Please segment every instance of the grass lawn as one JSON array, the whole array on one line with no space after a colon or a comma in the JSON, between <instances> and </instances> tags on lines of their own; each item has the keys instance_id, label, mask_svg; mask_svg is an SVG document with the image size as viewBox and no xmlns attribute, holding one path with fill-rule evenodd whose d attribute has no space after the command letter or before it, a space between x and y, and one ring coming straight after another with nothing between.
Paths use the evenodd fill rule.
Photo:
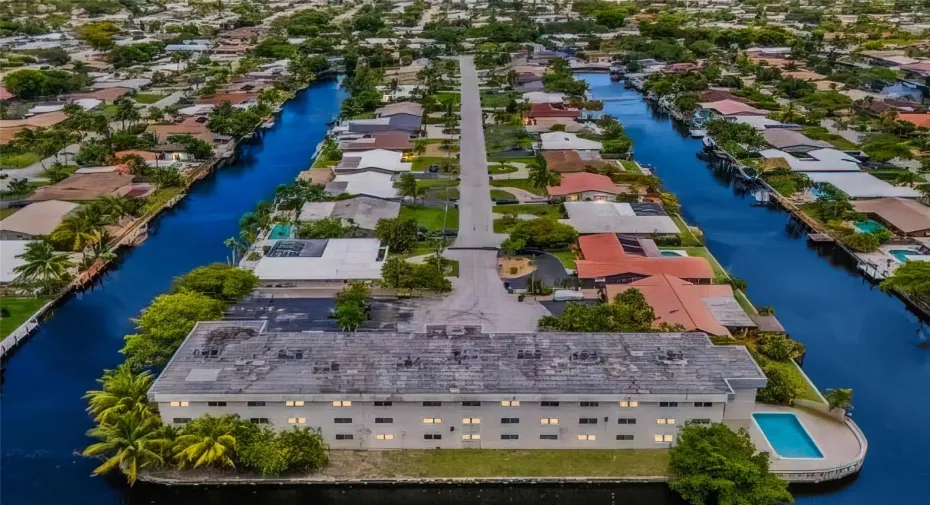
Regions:
<instances>
[{"instance_id":1,"label":"grass lawn","mask_svg":"<svg viewBox=\"0 0 930 505\"><path fill-rule=\"evenodd\" d=\"M439 102L444 104L450 101L460 100L461 95L459 93L447 92L438 92L432 96Z\"/></svg>"},{"instance_id":2,"label":"grass lawn","mask_svg":"<svg viewBox=\"0 0 930 505\"><path fill-rule=\"evenodd\" d=\"M867 173L877 178L881 179L885 181L892 182L903 173L908 172L908 170L904 169L900 169L896 170L892 169L884 169L882 170L871 170L867 171Z\"/></svg>"},{"instance_id":3,"label":"grass lawn","mask_svg":"<svg viewBox=\"0 0 930 505\"><path fill-rule=\"evenodd\" d=\"M7 169L19 169L27 167L35 163L38 163L42 158L40 154L32 152L26 152L24 153L11 155L5 154L0 158L0 168Z\"/></svg>"},{"instance_id":4,"label":"grass lawn","mask_svg":"<svg viewBox=\"0 0 930 505\"><path fill-rule=\"evenodd\" d=\"M437 165L450 164L454 166L459 166L459 161L454 156L446 157L429 157L421 156L413 159L412 164L412 171L424 171L431 165L435 164Z\"/></svg>"},{"instance_id":5,"label":"grass lawn","mask_svg":"<svg viewBox=\"0 0 930 505\"><path fill-rule=\"evenodd\" d=\"M143 104L151 104L156 102L162 99L163 97L162 95L153 93L138 93L133 97L136 102Z\"/></svg>"},{"instance_id":6,"label":"grass lawn","mask_svg":"<svg viewBox=\"0 0 930 505\"><path fill-rule=\"evenodd\" d=\"M391 475L418 477L556 477L587 476L591 477L628 476L662 476L668 472L668 451L663 449L647 450L476 450L382 451L384 461L377 467Z\"/></svg>"},{"instance_id":7,"label":"grass lawn","mask_svg":"<svg viewBox=\"0 0 930 505\"><path fill-rule=\"evenodd\" d=\"M532 185L529 179L502 179L500 180L494 180L490 182L490 185L494 187L509 187L518 188L537 195L547 195L547 191L541 191Z\"/></svg>"},{"instance_id":8,"label":"grass lawn","mask_svg":"<svg viewBox=\"0 0 930 505\"><path fill-rule=\"evenodd\" d=\"M563 218L560 205L552 204L520 204L516 205L497 205L492 208L492 212L500 214L527 214L539 216L548 216L557 219Z\"/></svg>"},{"instance_id":9,"label":"grass lawn","mask_svg":"<svg viewBox=\"0 0 930 505\"><path fill-rule=\"evenodd\" d=\"M419 226L432 230L442 230L444 222L446 229L458 229L458 209L450 205L448 209L448 216L446 216L446 211L442 208L427 207L419 205L402 205L399 216L402 219L413 218Z\"/></svg>"},{"instance_id":10,"label":"grass lawn","mask_svg":"<svg viewBox=\"0 0 930 505\"><path fill-rule=\"evenodd\" d=\"M702 241L694 234L690 228L684 221L682 217L678 215L672 216L672 218L678 227L683 238L687 237L691 239L696 243L702 243Z\"/></svg>"},{"instance_id":11,"label":"grass lawn","mask_svg":"<svg viewBox=\"0 0 930 505\"><path fill-rule=\"evenodd\" d=\"M107 104L102 109L102 114L111 122L117 113L118 108L115 104Z\"/></svg>"},{"instance_id":12,"label":"grass lawn","mask_svg":"<svg viewBox=\"0 0 930 505\"><path fill-rule=\"evenodd\" d=\"M811 203L806 203L799 206L799 209L805 214L814 219L822 224L826 222L820 212L820 207L818 203L813 202Z\"/></svg>"},{"instance_id":13,"label":"grass lawn","mask_svg":"<svg viewBox=\"0 0 930 505\"><path fill-rule=\"evenodd\" d=\"M39 309L49 301L45 298L8 298L4 297L0 299L0 308L10 313L9 317L3 317L0 321L0 339L4 338L23 323Z\"/></svg>"},{"instance_id":14,"label":"grass lawn","mask_svg":"<svg viewBox=\"0 0 930 505\"><path fill-rule=\"evenodd\" d=\"M641 173L636 163L630 160L618 160L621 165L624 169L624 170L636 173Z\"/></svg>"},{"instance_id":15,"label":"grass lawn","mask_svg":"<svg viewBox=\"0 0 930 505\"><path fill-rule=\"evenodd\" d=\"M480 99L481 107L494 108L504 108L510 103L511 97L515 94L507 93L481 92Z\"/></svg>"},{"instance_id":16,"label":"grass lawn","mask_svg":"<svg viewBox=\"0 0 930 505\"><path fill-rule=\"evenodd\" d=\"M444 187L456 187L459 185L459 181L455 180L441 179L427 179L423 180L417 180L417 186L425 188Z\"/></svg>"},{"instance_id":17,"label":"grass lawn","mask_svg":"<svg viewBox=\"0 0 930 505\"><path fill-rule=\"evenodd\" d=\"M820 140L828 142L838 149L843 150L847 150L856 149L856 144L838 135L829 133L826 128L819 126L807 126L801 132L806 136L815 140Z\"/></svg>"},{"instance_id":18,"label":"grass lawn","mask_svg":"<svg viewBox=\"0 0 930 505\"><path fill-rule=\"evenodd\" d=\"M8 208L0 208L0 220L4 219L19 210L19 208L14 208L10 207Z\"/></svg>"},{"instance_id":19,"label":"grass lawn","mask_svg":"<svg viewBox=\"0 0 930 505\"><path fill-rule=\"evenodd\" d=\"M156 212L167 202L176 196L184 192L184 188L178 187L170 187L157 190L147 198L147 202L143 209L143 213Z\"/></svg>"},{"instance_id":20,"label":"grass lawn","mask_svg":"<svg viewBox=\"0 0 930 505\"><path fill-rule=\"evenodd\" d=\"M504 162L505 163L521 163L525 165L534 162L536 158L530 157L511 157L501 156L500 153L489 153L488 156L489 163L493 162L494 163Z\"/></svg>"},{"instance_id":21,"label":"grass lawn","mask_svg":"<svg viewBox=\"0 0 930 505\"><path fill-rule=\"evenodd\" d=\"M758 313L756 309L748 298L746 294L741 290L734 290L734 297L747 315L753 315Z\"/></svg>"},{"instance_id":22,"label":"grass lawn","mask_svg":"<svg viewBox=\"0 0 930 505\"><path fill-rule=\"evenodd\" d=\"M516 172L518 169L514 166L509 164L493 163L494 164L489 163L488 170L490 174L504 174Z\"/></svg>"},{"instance_id":23,"label":"grass lawn","mask_svg":"<svg viewBox=\"0 0 930 505\"><path fill-rule=\"evenodd\" d=\"M493 188L490 192L491 196L491 199L495 201L500 200L512 200L516 198L515 196L503 190L493 190Z\"/></svg>"},{"instance_id":24,"label":"grass lawn","mask_svg":"<svg viewBox=\"0 0 930 505\"><path fill-rule=\"evenodd\" d=\"M556 251L545 251L557 257L564 267L571 269L576 269L576 257L574 252L569 250L560 250Z\"/></svg>"}]
</instances>

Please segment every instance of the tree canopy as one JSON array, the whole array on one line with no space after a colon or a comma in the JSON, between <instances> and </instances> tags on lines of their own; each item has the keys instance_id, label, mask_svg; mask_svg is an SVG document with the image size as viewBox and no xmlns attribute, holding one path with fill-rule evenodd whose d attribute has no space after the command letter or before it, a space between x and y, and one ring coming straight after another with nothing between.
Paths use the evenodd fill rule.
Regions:
<instances>
[{"instance_id":1,"label":"tree canopy","mask_svg":"<svg viewBox=\"0 0 930 505\"><path fill-rule=\"evenodd\" d=\"M248 296L258 284L258 279L254 273L222 263L215 263L210 265L196 268L185 275L175 278L173 285L173 292L177 293L184 292L191 292L203 294L217 300L232 302L240 300Z\"/></svg>"},{"instance_id":2,"label":"tree canopy","mask_svg":"<svg viewBox=\"0 0 930 505\"><path fill-rule=\"evenodd\" d=\"M680 325L671 325L664 323L656 324L657 319L653 308L649 305L641 291L635 288L630 288L616 296L612 302L599 304L581 303L570 303L560 315L542 317L538 323L539 329L545 331L584 332L662 332L685 331Z\"/></svg>"}]
</instances>

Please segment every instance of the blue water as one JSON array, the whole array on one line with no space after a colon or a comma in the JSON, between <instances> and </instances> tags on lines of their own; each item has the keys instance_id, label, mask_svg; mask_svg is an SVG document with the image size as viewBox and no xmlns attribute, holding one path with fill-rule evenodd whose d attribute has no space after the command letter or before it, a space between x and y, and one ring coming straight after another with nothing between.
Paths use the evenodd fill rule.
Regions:
<instances>
[{"instance_id":1,"label":"blue water","mask_svg":"<svg viewBox=\"0 0 930 505\"><path fill-rule=\"evenodd\" d=\"M889 253L896 257L899 261L903 263L908 261L908 256L915 256L920 254L916 252L911 250L890 250Z\"/></svg>"},{"instance_id":2,"label":"blue water","mask_svg":"<svg viewBox=\"0 0 930 505\"><path fill-rule=\"evenodd\" d=\"M778 456L785 458L822 458L823 455L796 415L789 413L761 413L757 412L752 415L760 429Z\"/></svg>"},{"instance_id":3,"label":"blue water","mask_svg":"<svg viewBox=\"0 0 930 505\"><path fill-rule=\"evenodd\" d=\"M884 226L880 223L876 221L872 220L867 220L865 221L855 222L854 225L856 229L860 232L865 233L873 233L884 229Z\"/></svg>"},{"instance_id":4,"label":"blue water","mask_svg":"<svg viewBox=\"0 0 930 505\"><path fill-rule=\"evenodd\" d=\"M291 225L279 224L275 224L272 228L268 236L269 239L287 239L292 238L292 231L294 227Z\"/></svg>"},{"instance_id":5,"label":"blue water","mask_svg":"<svg viewBox=\"0 0 930 505\"><path fill-rule=\"evenodd\" d=\"M198 266L227 259L231 252L222 245L225 239L237 234L238 219L260 200L270 198L278 184L292 182L308 165L316 146L326 133L325 123L338 113L344 94L333 81L317 83L287 105L273 127L251 145L242 148L239 161L198 184L172 212L157 221L155 234L139 247L127 252L118 268L109 273L101 286L67 302L9 359L4 377L0 422L0 446L3 452L0 473L0 503L11 505L92 504L96 505L125 503L121 488L102 478L88 478L95 461L72 454L92 442L83 433L92 426L81 396L94 386L103 369L117 366L122 360L119 352L123 336L133 331L131 319L157 295L169 289L172 278Z\"/></svg>"},{"instance_id":6,"label":"blue water","mask_svg":"<svg viewBox=\"0 0 930 505\"><path fill-rule=\"evenodd\" d=\"M748 295L756 306L770 306L791 335L806 345L805 371L820 388L852 387L854 391L854 418L869 440L868 456L858 480L833 493L798 497L797 504L871 505L893 498L893 503L924 503L930 492L930 434L930 351L918 347L929 335L901 301L874 288L849 269L845 258L833 254L829 248L821 252L806 240L806 232L792 226L786 213L770 207L756 206L752 194L744 194L694 156L701 150L701 141L687 138L687 128L674 125L666 115L650 108L635 91L624 89L621 83L611 83L607 75L585 75L596 98L617 98L604 102L604 112L618 117L633 140L636 161L652 164L668 189L679 197L687 220L705 231L708 247L725 268L748 282Z\"/></svg>"},{"instance_id":7,"label":"blue water","mask_svg":"<svg viewBox=\"0 0 930 505\"><path fill-rule=\"evenodd\" d=\"M679 257L686 256L686 254L683 254L676 251L662 251L660 256L673 257Z\"/></svg>"}]
</instances>

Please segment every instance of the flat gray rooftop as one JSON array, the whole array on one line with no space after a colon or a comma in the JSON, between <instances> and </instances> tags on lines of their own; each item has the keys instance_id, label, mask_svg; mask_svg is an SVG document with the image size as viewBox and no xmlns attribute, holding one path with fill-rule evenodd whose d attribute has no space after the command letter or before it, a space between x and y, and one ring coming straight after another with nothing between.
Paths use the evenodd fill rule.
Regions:
<instances>
[{"instance_id":1,"label":"flat gray rooftop","mask_svg":"<svg viewBox=\"0 0 930 505\"><path fill-rule=\"evenodd\" d=\"M148 393L154 394L372 394L632 394L729 393L728 379L740 379L741 387L762 387L766 379L743 346L713 346L704 333L634 334L554 333L511 333L483 334L478 327L430 326L425 333L262 332L263 321L199 322Z\"/></svg>"}]
</instances>

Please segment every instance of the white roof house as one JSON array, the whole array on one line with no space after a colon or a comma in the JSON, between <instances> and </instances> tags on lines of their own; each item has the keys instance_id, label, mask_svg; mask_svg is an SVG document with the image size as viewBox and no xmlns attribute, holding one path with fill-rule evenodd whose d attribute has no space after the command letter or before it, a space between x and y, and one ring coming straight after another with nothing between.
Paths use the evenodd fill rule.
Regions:
<instances>
[{"instance_id":1,"label":"white roof house","mask_svg":"<svg viewBox=\"0 0 930 505\"><path fill-rule=\"evenodd\" d=\"M590 151L602 151L602 143L581 138L576 135L577 134L557 131L540 134L541 143L540 150L567 150Z\"/></svg>"},{"instance_id":2,"label":"white roof house","mask_svg":"<svg viewBox=\"0 0 930 505\"><path fill-rule=\"evenodd\" d=\"M565 97L565 93L551 93L538 91L524 93L522 96L523 100L532 104L541 103L559 104L564 102Z\"/></svg>"},{"instance_id":3,"label":"white roof house","mask_svg":"<svg viewBox=\"0 0 930 505\"><path fill-rule=\"evenodd\" d=\"M27 246L31 241L8 240L2 242L2 247L0 247L0 284L6 284L14 281L17 276L14 269L26 263L25 260L16 257L25 252Z\"/></svg>"},{"instance_id":4,"label":"white roof house","mask_svg":"<svg viewBox=\"0 0 930 505\"><path fill-rule=\"evenodd\" d=\"M825 148L812 150L799 158L790 153L775 149L768 149L758 152L765 159L782 158L787 162L792 171L803 172L860 172L860 167L858 161L850 155L834 149Z\"/></svg>"},{"instance_id":5,"label":"white roof house","mask_svg":"<svg viewBox=\"0 0 930 505\"><path fill-rule=\"evenodd\" d=\"M655 207L646 205L642 206L628 203L601 201L586 201L582 202L565 202L564 205L569 218L560 220L560 222L570 225L582 234L603 233L657 234L679 234L680 230L672 219L660 211L656 212ZM643 207L651 212L644 212L638 207Z\"/></svg>"},{"instance_id":6,"label":"white roof house","mask_svg":"<svg viewBox=\"0 0 930 505\"><path fill-rule=\"evenodd\" d=\"M400 202L387 200L368 196L360 196L344 200L323 202L306 202L301 209L298 220L305 222L315 221L327 218L338 218L344 220L350 220L363 229L374 230L379 220L395 218L399 215L401 205Z\"/></svg>"},{"instance_id":7,"label":"white roof house","mask_svg":"<svg viewBox=\"0 0 930 505\"><path fill-rule=\"evenodd\" d=\"M912 188L904 186L895 186L864 172L812 172L807 174L813 182L829 182L844 192L851 198L881 198L886 197L919 198L921 193Z\"/></svg>"},{"instance_id":8,"label":"white roof house","mask_svg":"<svg viewBox=\"0 0 930 505\"><path fill-rule=\"evenodd\" d=\"M403 153L384 149L373 149L371 150L361 151L345 154L339 165L333 168L337 174L345 172L352 172L369 169L374 169L397 173L404 172L408 172L412 170L412 163L402 162Z\"/></svg>"},{"instance_id":9,"label":"white roof house","mask_svg":"<svg viewBox=\"0 0 930 505\"><path fill-rule=\"evenodd\" d=\"M397 198L397 191L393 186L393 174L371 171L365 171L357 173L337 175L334 180L326 185L326 191L331 194L337 194L346 193L354 195L365 195L388 199Z\"/></svg>"},{"instance_id":10,"label":"white roof house","mask_svg":"<svg viewBox=\"0 0 930 505\"><path fill-rule=\"evenodd\" d=\"M261 281L326 281L349 280L373 280L381 278L381 268L387 255L378 239L320 239L318 240L279 240L269 252L259 260L254 272Z\"/></svg>"}]
</instances>

